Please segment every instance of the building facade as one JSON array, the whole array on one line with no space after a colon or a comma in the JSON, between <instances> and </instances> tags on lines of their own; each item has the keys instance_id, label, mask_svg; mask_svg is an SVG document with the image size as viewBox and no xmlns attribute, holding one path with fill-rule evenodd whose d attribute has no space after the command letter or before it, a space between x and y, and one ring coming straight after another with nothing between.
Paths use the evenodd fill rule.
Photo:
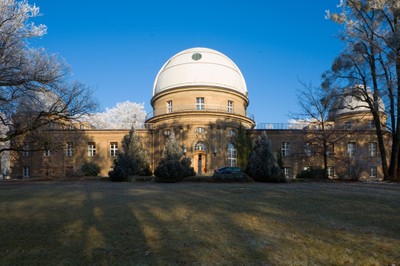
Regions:
<instances>
[{"instance_id":1,"label":"building facade","mask_svg":"<svg viewBox=\"0 0 400 266\"><path fill-rule=\"evenodd\" d=\"M185 156L191 158L192 164L198 175L212 174L215 168L228 165L237 166L237 133L243 129L253 141L265 130L271 141L274 152L282 158L283 169L287 177L295 177L301 170L323 166L324 154L329 166L328 175L333 178L343 175L351 175L350 170L355 170L357 164L360 177L375 179L382 178L380 159L374 130L371 126L371 116L367 109L346 106L332 113L329 129L322 131L312 123L279 125L265 124L256 124L252 115L247 112L249 102L246 82L240 70L232 60L220 52L205 48L192 48L181 52L170 58L162 67L156 77L153 88L151 103L153 111L149 113L143 126L135 131L140 136L153 171L160 161L167 138L173 134L182 147ZM27 178L35 177L56 178L76 175L83 163L94 162L101 167L101 175L106 176L113 166L114 161L121 150L121 139L130 131L126 129L116 130L95 129L88 125L80 126L64 129L47 129L44 134L48 134L51 144L45 149L30 149L36 145L34 138L26 139L26 150L13 154L11 158L11 176ZM329 145L322 151L320 143L324 137Z\"/></svg>"}]
</instances>

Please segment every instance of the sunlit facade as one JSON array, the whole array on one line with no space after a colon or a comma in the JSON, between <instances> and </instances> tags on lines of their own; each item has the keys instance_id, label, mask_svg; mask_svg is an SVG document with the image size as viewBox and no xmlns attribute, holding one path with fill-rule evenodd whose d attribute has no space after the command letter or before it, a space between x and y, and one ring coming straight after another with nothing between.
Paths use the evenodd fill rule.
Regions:
<instances>
[{"instance_id":1,"label":"sunlit facade","mask_svg":"<svg viewBox=\"0 0 400 266\"><path fill-rule=\"evenodd\" d=\"M244 129L253 142L262 131L266 131L276 155L281 155L284 174L289 178L293 178L301 171L311 167L315 168L323 166L323 157L316 143L319 130L310 123L306 125L294 124L256 124L252 115L246 111L249 104L247 85L241 71L232 60L220 52L206 48L192 48L181 52L173 56L162 66L155 79L151 102L152 110L142 127L136 129L136 134L140 135L145 150L149 158L152 171L159 164L166 139L173 134L181 146L185 156L190 158L193 166L198 175L211 175L214 169L223 166L234 166L238 165L237 134L240 128ZM82 164L86 162L95 162L101 167L101 175L106 176L113 166L114 161L121 150L121 139L130 131L125 129L117 130L100 130L87 126L82 128L63 129L46 131L55 141L52 147L42 151L14 154L11 164L13 177L33 178L31 177L57 178L77 175ZM371 117L366 109L344 108L332 116L331 127L337 129L328 155L329 177L334 178L344 174L356 158L362 162L361 177L375 179L382 178L379 153L373 128L370 125ZM34 146L34 139L26 143Z\"/></svg>"}]
</instances>

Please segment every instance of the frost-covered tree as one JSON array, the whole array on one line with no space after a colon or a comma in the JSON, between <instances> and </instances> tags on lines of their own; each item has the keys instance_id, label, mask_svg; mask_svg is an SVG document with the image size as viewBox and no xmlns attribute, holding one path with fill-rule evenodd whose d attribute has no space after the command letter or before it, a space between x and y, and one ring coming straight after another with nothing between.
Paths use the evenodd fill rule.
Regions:
<instances>
[{"instance_id":1,"label":"frost-covered tree","mask_svg":"<svg viewBox=\"0 0 400 266\"><path fill-rule=\"evenodd\" d=\"M97 128L102 129L118 129L143 128L146 115L144 107L144 103L136 103L128 101L124 102L117 103L115 107L111 108L107 108L105 112L99 113L94 114L90 116L89 122Z\"/></svg>"},{"instance_id":2,"label":"frost-covered tree","mask_svg":"<svg viewBox=\"0 0 400 266\"><path fill-rule=\"evenodd\" d=\"M114 181L127 181L130 176L139 175L148 176L146 175L151 175L150 166L149 160L146 152L144 151L140 136L136 135L134 128L128 133L130 134L125 135L122 141L122 146L123 152L119 153L116 162L115 160L114 170L109 172L110 178Z\"/></svg>"},{"instance_id":3,"label":"frost-covered tree","mask_svg":"<svg viewBox=\"0 0 400 266\"><path fill-rule=\"evenodd\" d=\"M263 131L261 135L257 137L248 161L247 170L248 175L258 181L269 182L285 182L285 178L277 165L277 161L273 153L271 143L265 131Z\"/></svg>"},{"instance_id":4,"label":"frost-covered tree","mask_svg":"<svg viewBox=\"0 0 400 266\"><path fill-rule=\"evenodd\" d=\"M26 0L1 0L0 5L0 127L2 131L0 135L0 142L7 145L1 145L0 151L15 149L19 149L18 145L13 145L12 141L18 137L23 136L48 124L58 123L63 124L77 120L81 116L93 111L96 106L91 96L92 94L88 88L82 84L77 82L69 83L69 69L64 62L54 55L50 55L42 48L33 48L29 46L29 40L43 36L47 30L45 25L37 25L31 20L40 15L39 8L34 5L30 5Z\"/></svg>"},{"instance_id":5,"label":"frost-covered tree","mask_svg":"<svg viewBox=\"0 0 400 266\"><path fill-rule=\"evenodd\" d=\"M400 103L399 99L400 91L400 2L396 0L341 0L339 4L340 11L335 13L328 11L327 17L337 23L343 25L343 30L340 34L340 38L347 45L344 51L337 57L332 65L331 70L324 73L324 87L328 89L358 85L364 90L358 90L358 94L362 93L360 99L364 99L365 104L371 111L376 129L383 170L385 178L395 180L400 176ZM386 112L389 118L387 127L383 124L380 106L380 98L386 102ZM392 146L386 150L384 137L387 129L391 130ZM386 161L389 156L389 162Z\"/></svg>"},{"instance_id":6,"label":"frost-covered tree","mask_svg":"<svg viewBox=\"0 0 400 266\"><path fill-rule=\"evenodd\" d=\"M175 135L172 131L166 142L163 152L162 157L162 161L174 160L178 161L182 158L183 154L183 152L182 148L179 144L175 137Z\"/></svg>"}]
</instances>

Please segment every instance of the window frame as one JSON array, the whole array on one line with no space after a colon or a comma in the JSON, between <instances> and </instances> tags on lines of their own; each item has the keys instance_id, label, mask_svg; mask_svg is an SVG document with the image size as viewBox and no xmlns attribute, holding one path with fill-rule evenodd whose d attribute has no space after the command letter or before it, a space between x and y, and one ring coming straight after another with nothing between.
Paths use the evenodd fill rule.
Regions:
<instances>
[{"instance_id":1,"label":"window frame","mask_svg":"<svg viewBox=\"0 0 400 266\"><path fill-rule=\"evenodd\" d=\"M65 152L66 157L72 157L74 154L74 142L67 142L66 145L66 154Z\"/></svg>"},{"instance_id":2,"label":"window frame","mask_svg":"<svg viewBox=\"0 0 400 266\"><path fill-rule=\"evenodd\" d=\"M229 143L227 149L227 158L228 166L232 167L236 167L237 165L237 150L233 143Z\"/></svg>"},{"instance_id":3,"label":"window frame","mask_svg":"<svg viewBox=\"0 0 400 266\"><path fill-rule=\"evenodd\" d=\"M97 153L96 147L96 143L94 142L88 142L87 149L88 154L87 152L88 157L92 157L96 156L96 151Z\"/></svg>"},{"instance_id":4,"label":"window frame","mask_svg":"<svg viewBox=\"0 0 400 266\"><path fill-rule=\"evenodd\" d=\"M196 110L205 110L205 98L203 97L196 97Z\"/></svg>"},{"instance_id":5,"label":"window frame","mask_svg":"<svg viewBox=\"0 0 400 266\"><path fill-rule=\"evenodd\" d=\"M371 166L370 168L369 177L372 178L377 178L378 176L378 170L377 166L373 165L375 166Z\"/></svg>"},{"instance_id":6,"label":"window frame","mask_svg":"<svg viewBox=\"0 0 400 266\"><path fill-rule=\"evenodd\" d=\"M373 158L377 157L377 142L370 142L368 147L368 151L369 157Z\"/></svg>"},{"instance_id":7,"label":"window frame","mask_svg":"<svg viewBox=\"0 0 400 266\"><path fill-rule=\"evenodd\" d=\"M172 113L173 111L173 104L172 100L168 100L167 103L167 113Z\"/></svg>"},{"instance_id":8,"label":"window frame","mask_svg":"<svg viewBox=\"0 0 400 266\"><path fill-rule=\"evenodd\" d=\"M290 156L290 142L283 141L282 143L281 141L281 153L282 157L286 157Z\"/></svg>"},{"instance_id":9,"label":"window frame","mask_svg":"<svg viewBox=\"0 0 400 266\"><path fill-rule=\"evenodd\" d=\"M23 143L22 156L25 157L29 157L31 155L30 150L30 144L29 142L25 142Z\"/></svg>"},{"instance_id":10,"label":"window frame","mask_svg":"<svg viewBox=\"0 0 400 266\"><path fill-rule=\"evenodd\" d=\"M350 158L354 157L355 155L356 157L356 153L357 147L356 142L352 141L347 143L347 153Z\"/></svg>"},{"instance_id":11,"label":"window frame","mask_svg":"<svg viewBox=\"0 0 400 266\"><path fill-rule=\"evenodd\" d=\"M228 107L227 112L229 113L233 113L234 109L234 102L230 100L228 100Z\"/></svg>"},{"instance_id":12,"label":"window frame","mask_svg":"<svg viewBox=\"0 0 400 266\"><path fill-rule=\"evenodd\" d=\"M118 148L118 142L110 142L110 157L114 157L118 156L119 151Z\"/></svg>"},{"instance_id":13,"label":"window frame","mask_svg":"<svg viewBox=\"0 0 400 266\"><path fill-rule=\"evenodd\" d=\"M31 170L30 168L32 167L28 166L23 166L23 175L24 179L26 177L30 177L31 175Z\"/></svg>"}]
</instances>

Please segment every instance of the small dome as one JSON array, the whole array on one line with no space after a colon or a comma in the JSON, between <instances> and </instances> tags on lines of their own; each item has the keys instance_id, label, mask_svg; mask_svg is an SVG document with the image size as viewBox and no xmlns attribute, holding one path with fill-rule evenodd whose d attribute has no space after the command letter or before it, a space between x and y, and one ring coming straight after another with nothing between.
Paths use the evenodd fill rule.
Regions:
<instances>
[{"instance_id":1,"label":"small dome","mask_svg":"<svg viewBox=\"0 0 400 266\"><path fill-rule=\"evenodd\" d=\"M358 113L363 112L370 112L369 106L366 101L367 97L372 98L372 92L368 90L366 93L361 85L358 85L353 87L345 89L342 95L337 97L337 99L334 104L330 112L330 117L333 118L338 116ZM379 98L379 108L381 112L385 112L385 107L383 101Z\"/></svg>"},{"instance_id":2,"label":"small dome","mask_svg":"<svg viewBox=\"0 0 400 266\"><path fill-rule=\"evenodd\" d=\"M190 86L209 86L220 87L234 90L247 96L247 87L243 76L240 70L232 60L220 52L206 48L192 48L183 51L175 55L168 60L160 70L155 80L153 90L153 96L163 91L175 88Z\"/></svg>"}]
</instances>

